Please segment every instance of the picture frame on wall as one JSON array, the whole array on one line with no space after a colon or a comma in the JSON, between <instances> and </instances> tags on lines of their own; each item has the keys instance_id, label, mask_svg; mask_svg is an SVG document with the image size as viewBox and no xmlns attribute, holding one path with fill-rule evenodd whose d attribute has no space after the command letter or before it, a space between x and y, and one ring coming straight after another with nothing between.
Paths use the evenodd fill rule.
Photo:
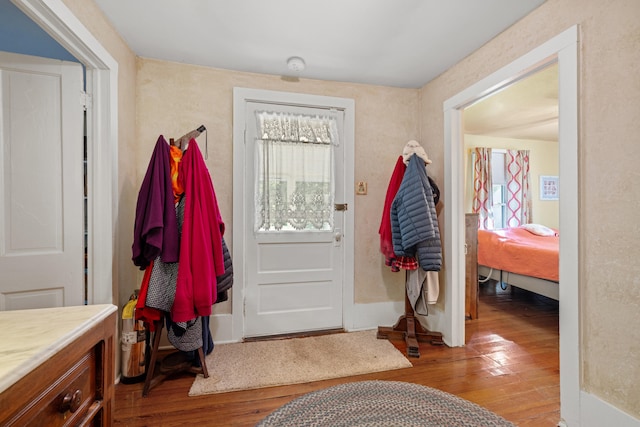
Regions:
<instances>
[{"instance_id":1,"label":"picture frame on wall","mask_svg":"<svg viewBox=\"0 0 640 427\"><path fill-rule=\"evenodd\" d=\"M559 200L559 176L546 176L540 175L540 200Z\"/></svg>"}]
</instances>

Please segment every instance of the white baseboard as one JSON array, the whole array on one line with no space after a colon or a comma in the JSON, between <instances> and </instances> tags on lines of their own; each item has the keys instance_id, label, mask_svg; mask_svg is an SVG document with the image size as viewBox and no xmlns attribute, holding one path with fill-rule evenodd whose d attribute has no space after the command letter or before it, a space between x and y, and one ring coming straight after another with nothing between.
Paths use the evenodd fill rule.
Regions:
<instances>
[{"instance_id":1,"label":"white baseboard","mask_svg":"<svg viewBox=\"0 0 640 427\"><path fill-rule=\"evenodd\" d=\"M213 338L215 344L221 344L231 342L238 342L232 338L232 314L215 314L211 316L210 323L211 334Z\"/></svg>"},{"instance_id":2,"label":"white baseboard","mask_svg":"<svg viewBox=\"0 0 640 427\"><path fill-rule=\"evenodd\" d=\"M354 304L353 309L354 311L352 316L353 324L345 328L349 331L353 331L375 329L379 326L394 326L400 316L404 314L404 301L392 301L388 302L363 304Z\"/></svg>"},{"instance_id":3,"label":"white baseboard","mask_svg":"<svg viewBox=\"0 0 640 427\"><path fill-rule=\"evenodd\" d=\"M364 304L354 304L353 308L352 321L352 325L345 325L346 331L353 331L374 329L380 326L393 326L404 312L404 301L400 302L388 302ZM232 342L238 342L232 338L232 314L217 314L212 316L210 324L212 337L215 343L220 344Z\"/></svg>"},{"instance_id":4,"label":"white baseboard","mask_svg":"<svg viewBox=\"0 0 640 427\"><path fill-rule=\"evenodd\" d=\"M581 390L580 406L581 410L580 418L581 420L581 427L600 427L604 426L627 427L640 427L640 420L624 412L594 395Z\"/></svg>"}]
</instances>

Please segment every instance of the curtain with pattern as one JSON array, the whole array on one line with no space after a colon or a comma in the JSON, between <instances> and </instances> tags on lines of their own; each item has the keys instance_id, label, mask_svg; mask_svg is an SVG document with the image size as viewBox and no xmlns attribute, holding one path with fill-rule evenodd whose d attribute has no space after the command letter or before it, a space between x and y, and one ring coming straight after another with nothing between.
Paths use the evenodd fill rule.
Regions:
<instances>
[{"instance_id":1,"label":"curtain with pattern","mask_svg":"<svg viewBox=\"0 0 640 427\"><path fill-rule=\"evenodd\" d=\"M472 205L472 209L474 213L478 213L479 229L494 229L493 218L493 203L491 157L492 153L491 148L483 147L476 147L474 151L473 175L474 173L473 183L474 193Z\"/></svg>"},{"instance_id":2,"label":"curtain with pattern","mask_svg":"<svg viewBox=\"0 0 640 427\"><path fill-rule=\"evenodd\" d=\"M531 222L532 202L530 188L529 157L529 150L507 150L506 156L507 188L507 219L506 223L507 227L516 227Z\"/></svg>"}]
</instances>

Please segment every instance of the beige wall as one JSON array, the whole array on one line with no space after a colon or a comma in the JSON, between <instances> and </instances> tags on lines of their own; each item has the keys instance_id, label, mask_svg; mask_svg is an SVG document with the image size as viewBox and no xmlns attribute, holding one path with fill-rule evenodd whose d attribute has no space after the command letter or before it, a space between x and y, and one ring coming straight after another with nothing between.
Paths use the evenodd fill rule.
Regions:
<instances>
[{"instance_id":1,"label":"beige wall","mask_svg":"<svg viewBox=\"0 0 640 427\"><path fill-rule=\"evenodd\" d=\"M138 286L136 272L131 266L131 248L133 232L133 220L135 213L135 203L139 186L139 182L134 153L136 144L135 136L136 122L135 94L136 90L136 56L106 19L95 3L82 0L63 0L66 5L118 63L118 164L117 193L118 211L115 224L113 270L114 286L113 290L114 302L121 306L127 301L132 291Z\"/></svg>"},{"instance_id":2,"label":"beige wall","mask_svg":"<svg viewBox=\"0 0 640 427\"><path fill-rule=\"evenodd\" d=\"M532 202L532 222L559 229L559 201L540 200L539 194L539 175L559 176L559 160L558 143L554 141L522 140L465 134L464 138L465 186L465 212L472 212L471 208L473 196L473 180L472 167L469 163L471 158L470 151L476 147L488 147L496 149L517 149L530 150L530 179Z\"/></svg>"},{"instance_id":3,"label":"beige wall","mask_svg":"<svg viewBox=\"0 0 640 427\"><path fill-rule=\"evenodd\" d=\"M227 227L225 240L231 245L234 228L232 206L232 154L233 150L232 129L233 87L243 87L351 98L355 100L355 181L368 181L368 195L356 196L354 209L348 209L355 214L355 303L379 302L404 299L403 275L389 273L379 249L379 237L378 233L386 189L397 158L408 140L418 138L418 90L302 79L298 82L286 81L277 76L253 74L140 58L137 63L137 125L135 151L139 181L147 166L153 147L159 135L164 134L166 138L177 137L203 124L207 127L209 152L207 164L212 176L222 215ZM205 139L203 134L197 139L202 150ZM225 306L215 309L229 311L228 302Z\"/></svg>"},{"instance_id":4,"label":"beige wall","mask_svg":"<svg viewBox=\"0 0 640 427\"><path fill-rule=\"evenodd\" d=\"M637 73L640 60L640 3L636 0L620 0L604 2L597 0L548 0L542 6L421 89L420 98L421 138L429 146L431 158L436 159L433 169L438 171L437 179L442 182L443 160L443 102L485 77L575 24L580 25L580 77L579 184L580 188L579 223L580 234L579 277L582 332L581 336L582 388L636 417L640 417L640 328L636 327L640 322L640 258L638 210L640 195L637 167L640 151L637 136L637 119L640 115L640 80Z\"/></svg>"},{"instance_id":5,"label":"beige wall","mask_svg":"<svg viewBox=\"0 0 640 427\"><path fill-rule=\"evenodd\" d=\"M640 365L638 361L640 328L628 326L639 324L640 284L637 208L640 195L636 162L640 154L636 128L640 110L640 81L636 73L640 58L640 3L636 0L550 0L419 91L320 81L285 82L276 77L224 71L143 59L137 60L104 18L93 2L63 0L119 63L119 156L118 195L119 209L116 225L114 265L114 293L122 303L139 280L130 260L135 198L157 134L178 135L203 123L209 130L209 163L224 218L231 230L231 129L232 87L239 86L354 98L356 102L355 179L369 182L369 195L356 197L356 266L356 303L403 299L403 278L386 270L378 250L378 225L387 184L396 159L407 139L419 140L434 161L428 172L442 186L444 170L443 102L464 89L576 23L581 26L580 103L580 280L582 331L581 341L583 388L635 416L640 418Z\"/></svg>"}]
</instances>

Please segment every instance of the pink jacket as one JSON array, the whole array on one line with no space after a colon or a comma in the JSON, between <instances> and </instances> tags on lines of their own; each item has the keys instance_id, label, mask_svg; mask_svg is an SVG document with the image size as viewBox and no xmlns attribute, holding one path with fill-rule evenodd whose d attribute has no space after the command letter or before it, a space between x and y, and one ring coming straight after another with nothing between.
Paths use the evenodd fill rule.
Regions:
<instances>
[{"instance_id":1,"label":"pink jacket","mask_svg":"<svg viewBox=\"0 0 640 427\"><path fill-rule=\"evenodd\" d=\"M180 163L179 178L182 182L185 193L184 219L180 244L180 253L175 298L171 313L171 317L174 322L184 322L200 316L210 316L213 303L217 299L216 277L225 272L222 242L225 227L220 214L215 193L210 175L196 141L192 139Z\"/></svg>"}]
</instances>

